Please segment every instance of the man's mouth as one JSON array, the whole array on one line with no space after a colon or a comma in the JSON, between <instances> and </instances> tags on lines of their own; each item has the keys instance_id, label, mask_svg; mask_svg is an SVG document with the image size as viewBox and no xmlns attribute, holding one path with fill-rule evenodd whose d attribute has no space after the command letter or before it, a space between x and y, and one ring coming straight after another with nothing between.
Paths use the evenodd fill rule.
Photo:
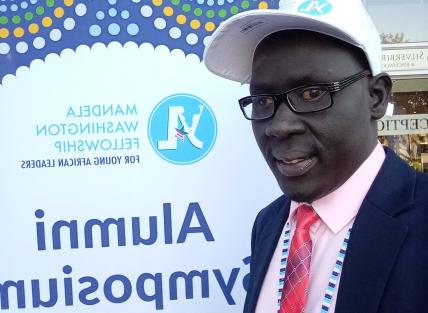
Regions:
<instances>
[{"instance_id":1,"label":"man's mouth","mask_svg":"<svg viewBox=\"0 0 428 313\"><path fill-rule=\"evenodd\" d=\"M313 156L301 157L291 159L285 158L283 159L275 158L276 167L282 175L290 177L300 176L308 172L317 162L317 158Z\"/></svg>"},{"instance_id":2,"label":"man's mouth","mask_svg":"<svg viewBox=\"0 0 428 313\"><path fill-rule=\"evenodd\" d=\"M283 161L279 160L281 162L287 164L296 164L304 161L306 159L302 158L298 158L300 159L295 159L288 161L287 160Z\"/></svg>"}]
</instances>

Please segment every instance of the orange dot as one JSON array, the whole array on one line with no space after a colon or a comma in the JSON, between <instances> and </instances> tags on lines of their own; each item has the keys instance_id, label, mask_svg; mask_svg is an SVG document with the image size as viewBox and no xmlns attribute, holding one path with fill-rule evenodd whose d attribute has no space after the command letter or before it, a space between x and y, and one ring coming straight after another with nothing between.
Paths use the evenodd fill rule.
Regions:
<instances>
[{"instance_id":1,"label":"orange dot","mask_svg":"<svg viewBox=\"0 0 428 313\"><path fill-rule=\"evenodd\" d=\"M212 22L207 22L205 25L206 32L207 31L212 32L215 28L215 24Z\"/></svg>"},{"instance_id":2,"label":"orange dot","mask_svg":"<svg viewBox=\"0 0 428 313\"><path fill-rule=\"evenodd\" d=\"M163 12L166 17L167 16L172 16L174 11L173 10L171 7L167 6L163 9Z\"/></svg>"},{"instance_id":3,"label":"orange dot","mask_svg":"<svg viewBox=\"0 0 428 313\"><path fill-rule=\"evenodd\" d=\"M50 27L52 24L52 19L49 17L44 17L42 20L42 25L45 27Z\"/></svg>"},{"instance_id":4,"label":"orange dot","mask_svg":"<svg viewBox=\"0 0 428 313\"><path fill-rule=\"evenodd\" d=\"M9 35L9 30L5 28L0 28L0 38L4 39L8 37Z\"/></svg>"},{"instance_id":5,"label":"orange dot","mask_svg":"<svg viewBox=\"0 0 428 313\"><path fill-rule=\"evenodd\" d=\"M187 20L186 16L181 14L182 15L178 15L176 19L178 24L185 24Z\"/></svg>"},{"instance_id":6,"label":"orange dot","mask_svg":"<svg viewBox=\"0 0 428 313\"><path fill-rule=\"evenodd\" d=\"M18 27L14 29L14 33L15 37L19 38L23 36L25 32L23 28L22 27Z\"/></svg>"},{"instance_id":7,"label":"orange dot","mask_svg":"<svg viewBox=\"0 0 428 313\"><path fill-rule=\"evenodd\" d=\"M39 24L33 23L29 25L28 28L29 32L33 34L37 33L39 30L39 26L37 25Z\"/></svg>"},{"instance_id":8,"label":"orange dot","mask_svg":"<svg viewBox=\"0 0 428 313\"><path fill-rule=\"evenodd\" d=\"M200 22L197 20L192 20L190 23L190 27L193 29L198 29L200 26Z\"/></svg>"},{"instance_id":9,"label":"orange dot","mask_svg":"<svg viewBox=\"0 0 428 313\"><path fill-rule=\"evenodd\" d=\"M72 6L74 1L72 0L64 0L64 5L67 6Z\"/></svg>"},{"instance_id":10,"label":"orange dot","mask_svg":"<svg viewBox=\"0 0 428 313\"><path fill-rule=\"evenodd\" d=\"M161 0L152 0L152 3L156 6L161 6L163 1Z\"/></svg>"},{"instance_id":11,"label":"orange dot","mask_svg":"<svg viewBox=\"0 0 428 313\"><path fill-rule=\"evenodd\" d=\"M64 16L64 9L61 7L57 7L54 11L54 13L55 17L60 18Z\"/></svg>"},{"instance_id":12,"label":"orange dot","mask_svg":"<svg viewBox=\"0 0 428 313\"><path fill-rule=\"evenodd\" d=\"M258 8L261 9L268 9L268 3L264 1L263 1L259 3Z\"/></svg>"}]
</instances>

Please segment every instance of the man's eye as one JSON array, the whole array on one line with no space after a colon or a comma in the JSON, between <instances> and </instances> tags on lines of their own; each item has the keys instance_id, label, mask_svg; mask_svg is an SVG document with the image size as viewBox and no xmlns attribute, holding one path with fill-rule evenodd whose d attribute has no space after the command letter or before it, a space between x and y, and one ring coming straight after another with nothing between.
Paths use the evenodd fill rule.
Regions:
<instances>
[{"instance_id":1,"label":"man's eye","mask_svg":"<svg viewBox=\"0 0 428 313\"><path fill-rule=\"evenodd\" d=\"M273 98L269 97L257 97L256 101L254 103L258 106L262 108L268 108L272 106L273 106L274 102Z\"/></svg>"},{"instance_id":2,"label":"man's eye","mask_svg":"<svg viewBox=\"0 0 428 313\"><path fill-rule=\"evenodd\" d=\"M317 87L311 87L313 88L304 89L301 95L302 100L307 101L316 101L320 99L327 91L323 89L321 89Z\"/></svg>"}]
</instances>

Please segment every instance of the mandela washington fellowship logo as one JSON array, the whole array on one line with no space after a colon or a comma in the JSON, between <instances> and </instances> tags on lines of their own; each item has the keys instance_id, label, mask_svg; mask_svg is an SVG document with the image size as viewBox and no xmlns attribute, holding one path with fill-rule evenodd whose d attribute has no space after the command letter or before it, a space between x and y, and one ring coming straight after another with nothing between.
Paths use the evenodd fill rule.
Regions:
<instances>
[{"instance_id":1,"label":"mandela washington fellowship logo","mask_svg":"<svg viewBox=\"0 0 428 313\"><path fill-rule=\"evenodd\" d=\"M297 8L299 12L317 16L323 15L329 13L332 9L332 4L327 0L318 0L320 1L313 0L309 0L304 2Z\"/></svg>"},{"instance_id":2,"label":"mandela washington fellowship logo","mask_svg":"<svg viewBox=\"0 0 428 313\"><path fill-rule=\"evenodd\" d=\"M151 115L149 120L148 131L150 141L152 146L159 156L168 161L174 164L190 164L198 161L205 157L212 148L216 139L217 131L217 126L214 114L209 106L201 99L195 96L188 94L175 94L164 99L156 106Z\"/></svg>"}]
</instances>

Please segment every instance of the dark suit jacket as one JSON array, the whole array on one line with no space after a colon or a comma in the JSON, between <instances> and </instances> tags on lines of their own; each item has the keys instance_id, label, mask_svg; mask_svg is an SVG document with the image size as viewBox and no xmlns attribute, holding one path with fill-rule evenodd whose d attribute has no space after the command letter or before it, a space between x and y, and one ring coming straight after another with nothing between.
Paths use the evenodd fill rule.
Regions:
<instances>
[{"instance_id":1,"label":"dark suit jacket","mask_svg":"<svg viewBox=\"0 0 428 313\"><path fill-rule=\"evenodd\" d=\"M386 149L386 158L377 176L363 202L355 220L338 288L335 313L428 313L428 175L416 172L390 150ZM262 284L273 253L289 213L290 201L283 195L259 213L254 224L252 236L252 261L250 267L250 281L243 313L254 313Z\"/></svg>"}]
</instances>

